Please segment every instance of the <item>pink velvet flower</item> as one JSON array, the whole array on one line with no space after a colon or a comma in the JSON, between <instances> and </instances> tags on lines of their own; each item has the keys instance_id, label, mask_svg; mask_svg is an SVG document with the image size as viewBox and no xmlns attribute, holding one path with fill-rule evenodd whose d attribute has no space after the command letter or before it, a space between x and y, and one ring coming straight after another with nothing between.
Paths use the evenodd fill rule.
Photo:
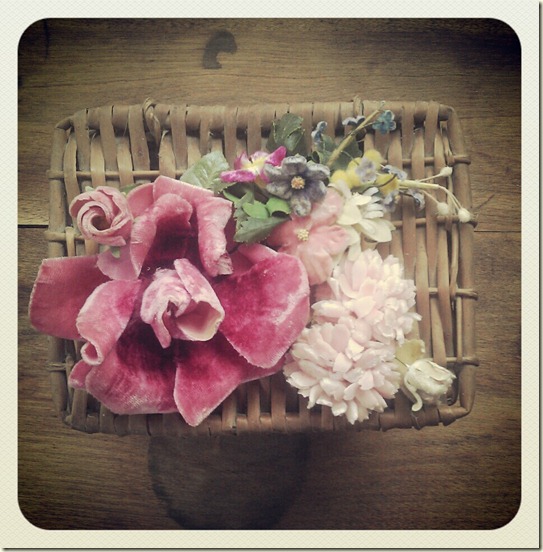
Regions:
<instances>
[{"instance_id":1,"label":"pink velvet flower","mask_svg":"<svg viewBox=\"0 0 543 552\"><path fill-rule=\"evenodd\" d=\"M343 206L343 201L340 195L334 190L329 188L323 201L305 217L295 217L275 228L266 242L272 246L279 247L279 251L298 257L305 266L309 279L309 284L314 285L324 283L332 272L337 256L344 252L349 243L349 236L346 230L338 225L334 224Z\"/></svg>"},{"instance_id":2,"label":"pink velvet flower","mask_svg":"<svg viewBox=\"0 0 543 552\"><path fill-rule=\"evenodd\" d=\"M44 259L33 288L30 305L30 320L37 330L62 338L82 340L81 359L73 368L69 381L73 387L85 389L116 414L129 414L179 412L190 425L198 425L241 383L266 376L279 370L285 353L306 324L309 312L309 291L306 272L300 261L259 244L241 247L230 257L226 249L225 228L231 217L231 203L215 196L210 191L161 176L153 183L140 186L128 194L127 201L133 222L131 232L117 259L108 251L93 256Z\"/></svg>"},{"instance_id":3,"label":"pink velvet flower","mask_svg":"<svg viewBox=\"0 0 543 552\"><path fill-rule=\"evenodd\" d=\"M250 156L244 151L234 162L234 170L221 172L221 180L225 182L254 182L260 186L264 186L269 180L264 171L265 164L269 164L275 166L279 166L286 155L286 148L281 146L271 153L263 151L257 151Z\"/></svg>"},{"instance_id":4,"label":"pink velvet flower","mask_svg":"<svg viewBox=\"0 0 543 552\"><path fill-rule=\"evenodd\" d=\"M115 188L107 187L97 187L96 189L81 194L72 201L69 211L72 217L76 220L82 235L87 239L95 241L100 244L115 246L124 246L131 230L132 218L125 195Z\"/></svg>"}]
</instances>

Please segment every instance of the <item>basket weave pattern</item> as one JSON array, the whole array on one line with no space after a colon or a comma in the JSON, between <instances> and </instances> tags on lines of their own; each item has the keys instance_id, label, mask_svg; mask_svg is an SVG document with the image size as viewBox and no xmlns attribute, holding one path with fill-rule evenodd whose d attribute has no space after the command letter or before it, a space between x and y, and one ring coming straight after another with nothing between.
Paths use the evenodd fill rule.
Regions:
<instances>
[{"instance_id":1,"label":"basket weave pattern","mask_svg":"<svg viewBox=\"0 0 543 552\"><path fill-rule=\"evenodd\" d=\"M312 430L418 428L428 425L449 424L471 411L475 392L475 371L478 363L475 353L474 303L477 298L473 280L473 224L459 224L455 216L427 216L416 211L413 200L404 197L391 218L396 227L392 241L378 246L381 255L393 254L404 264L404 277L416 280L416 309L423 317L412 333L425 341L428 354L439 364L453 370L457 378L446 404L413 413L408 399L400 391L383 413L373 413L367 421L350 426L344 418L335 418L328 407L307 408L307 399L297 395L282 373L244 384L228 397L217 410L196 428L187 425L179 414L115 415L83 390L73 390L67 384L67 378L79 355L80 343L50 337L47 367L51 375L53 401L60 416L70 426L81 431L123 434L182 435L253 431L299 432ZM351 102L333 103L263 104L243 107L167 105L148 100L140 105L116 105L82 110L58 123L54 131L51 165L48 175L50 186L50 223L46 234L49 257L95 254L99 245L81 237L68 212L69 203L88 186L107 186L123 187L152 181L160 174L177 178L204 154L214 150L222 151L230 164L245 149L248 153L264 149L272 122L288 111L303 117L308 147L312 129L320 121L327 121L329 133L341 138L344 131L341 121L346 118L373 111L379 104L355 99ZM399 128L387 135L368 133L363 147L378 149L388 163L408 171L412 179L419 179L435 174L445 166L453 167L453 192L465 207L471 207L469 163L457 114L453 109L435 102L387 102L386 107L394 112Z\"/></svg>"}]
</instances>

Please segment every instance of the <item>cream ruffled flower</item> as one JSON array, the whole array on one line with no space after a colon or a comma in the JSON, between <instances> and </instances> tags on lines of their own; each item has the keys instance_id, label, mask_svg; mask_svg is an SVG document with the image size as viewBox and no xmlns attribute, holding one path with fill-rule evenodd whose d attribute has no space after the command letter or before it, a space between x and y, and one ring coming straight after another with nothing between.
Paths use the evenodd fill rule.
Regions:
<instances>
[{"instance_id":1,"label":"cream ruffled flower","mask_svg":"<svg viewBox=\"0 0 543 552\"><path fill-rule=\"evenodd\" d=\"M354 316L358 321L359 326L364 326L371 335L371 339L387 343L402 343L412 327L415 320L420 320L420 315L410 310L415 304L415 286L412 280L403 279L403 268L398 259L389 255L384 261L376 250L364 250L353 260L344 256L334 270L327 283L328 288L319 290L320 300L313 305L316 322L334 322L345 316Z\"/></svg>"},{"instance_id":2,"label":"cream ruffled flower","mask_svg":"<svg viewBox=\"0 0 543 552\"><path fill-rule=\"evenodd\" d=\"M344 228L349 234L349 259L357 257L361 250L361 235L365 236L371 240L379 243L391 241L394 225L388 220L384 218L384 208L376 187L372 187L361 193L353 193L345 182L339 181L331 185L344 197L344 205L336 223Z\"/></svg>"},{"instance_id":3,"label":"cream ruffled flower","mask_svg":"<svg viewBox=\"0 0 543 552\"><path fill-rule=\"evenodd\" d=\"M394 363L394 347L375 341L367 341L364 336L356 332L356 320L349 316L334 323L315 324L303 330L300 336L290 350L291 361L285 365L284 370L288 382L298 389L299 394L309 399L308 408L312 408L316 404L329 406L335 416L345 415L350 423L367 419L371 410L381 412L387 407L385 399L393 397L399 388L400 378Z\"/></svg>"},{"instance_id":4,"label":"cream ruffled flower","mask_svg":"<svg viewBox=\"0 0 543 552\"><path fill-rule=\"evenodd\" d=\"M428 358L423 358L425 351L424 343L420 340L408 340L396 352L396 367L402 376L401 387L403 392L413 403L412 410L416 412L420 410L424 404L437 405L449 390L455 378L454 374L449 370L439 365Z\"/></svg>"}]
</instances>

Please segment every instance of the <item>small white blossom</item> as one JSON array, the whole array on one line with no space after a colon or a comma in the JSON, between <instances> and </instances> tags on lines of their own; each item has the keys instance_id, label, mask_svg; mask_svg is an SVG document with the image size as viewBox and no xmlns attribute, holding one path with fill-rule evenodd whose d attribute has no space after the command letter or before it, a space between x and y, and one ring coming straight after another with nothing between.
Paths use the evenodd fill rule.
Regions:
<instances>
[{"instance_id":1,"label":"small white blossom","mask_svg":"<svg viewBox=\"0 0 543 552\"><path fill-rule=\"evenodd\" d=\"M437 205L437 211L438 215L445 216L450 215L451 211L447 203L443 202L438 202Z\"/></svg>"},{"instance_id":2,"label":"small white blossom","mask_svg":"<svg viewBox=\"0 0 543 552\"><path fill-rule=\"evenodd\" d=\"M452 167L447 166L442 169L441 170L437 176L436 174L436 178L439 177L444 177L451 176L453 171Z\"/></svg>"},{"instance_id":3,"label":"small white blossom","mask_svg":"<svg viewBox=\"0 0 543 552\"><path fill-rule=\"evenodd\" d=\"M420 410L424 404L429 404L434 405L439 403L441 399L449 390L455 377L452 372L428 359L419 359L407 367L402 382L402 389L408 398L414 402L412 409L414 412Z\"/></svg>"},{"instance_id":4,"label":"small white blossom","mask_svg":"<svg viewBox=\"0 0 543 552\"><path fill-rule=\"evenodd\" d=\"M440 400L448 391L451 386L455 376L451 371L437 364L430 359L425 357L426 352L424 342L419 339L411 339L404 342L396 351L396 367L402 378L401 388L407 398L413 402L412 411L419 411L424 404L439 404Z\"/></svg>"},{"instance_id":5,"label":"small white blossom","mask_svg":"<svg viewBox=\"0 0 543 552\"><path fill-rule=\"evenodd\" d=\"M467 209L462 207L458 211L458 217L460 222L465 223L469 222L472 219L471 214Z\"/></svg>"}]
</instances>

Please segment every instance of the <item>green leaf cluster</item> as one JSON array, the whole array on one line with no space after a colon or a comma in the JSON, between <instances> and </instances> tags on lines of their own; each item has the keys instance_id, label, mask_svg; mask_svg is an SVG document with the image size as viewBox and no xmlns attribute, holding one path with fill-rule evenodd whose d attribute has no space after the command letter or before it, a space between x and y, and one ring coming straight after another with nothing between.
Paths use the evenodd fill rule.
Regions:
<instances>
[{"instance_id":1,"label":"green leaf cluster","mask_svg":"<svg viewBox=\"0 0 543 552\"><path fill-rule=\"evenodd\" d=\"M234 241L245 243L254 243L259 242L267 238L273 229L287 220L290 209L289 205L286 201L274 196L267 198L263 195L262 200L255 198L255 192L253 188L245 186L243 195L239 197L226 191L222 192L225 197L233 202L234 206L234 217L236 221L236 232L234 236Z\"/></svg>"},{"instance_id":2,"label":"green leaf cluster","mask_svg":"<svg viewBox=\"0 0 543 552\"><path fill-rule=\"evenodd\" d=\"M307 152L304 137L305 131L302 125L303 119L290 113L286 113L277 121L273 121L266 147L269 152L274 152L279 146L284 146L287 151L287 157L298 154L306 156Z\"/></svg>"}]
</instances>

